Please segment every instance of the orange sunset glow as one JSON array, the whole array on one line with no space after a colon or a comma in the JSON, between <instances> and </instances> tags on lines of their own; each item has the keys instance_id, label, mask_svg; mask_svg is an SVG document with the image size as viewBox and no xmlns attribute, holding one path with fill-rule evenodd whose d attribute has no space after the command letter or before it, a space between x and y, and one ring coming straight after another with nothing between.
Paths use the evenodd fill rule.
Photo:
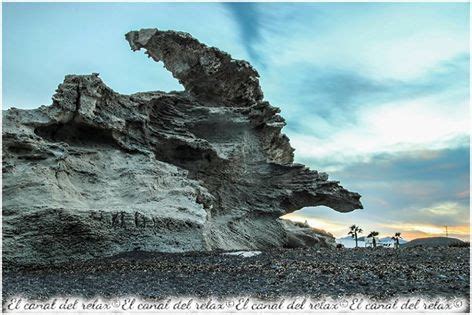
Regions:
<instances>
[{"instance_id":1,"label":"orange sunset glow","mask_svg":"<svg viewBox=\"0 0 472 315\"><path fill-rule=\"evenodd\" d=\"M406 240L410 240L418 238L431 237L446 236L446 227L437 225L416 223L408 223L386 224L379 223L377 224L366 224L361 227L366 231L376 230L380 232L380 236L390 236L397 232L401 232L404 239ZM347 222L345 223L323 219L319 219L306 216L295 213L291 213L281 217L281 218L297 222L307 222L311 227L322 229L332 234L337 238L346 236L350 225L354 224L354 222ZM463 225L447 226L448 236L457 238L466 241L470 241L470 227L467 223Z\"/></svg>"}]
</instances>

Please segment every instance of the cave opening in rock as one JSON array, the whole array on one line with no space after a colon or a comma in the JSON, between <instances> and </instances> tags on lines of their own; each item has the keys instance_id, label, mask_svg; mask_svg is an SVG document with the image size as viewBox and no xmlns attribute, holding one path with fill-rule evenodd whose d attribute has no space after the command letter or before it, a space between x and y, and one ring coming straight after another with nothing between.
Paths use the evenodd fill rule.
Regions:
<instances>
[{"instance_id":1,"label":"cave opening in rock","mask_svg":"<svg viewBox=\"0 0 472 315\"><path fill-rule=\"evenodd\" d=\"M118 146L110 130L103 129L85 124L73 122L70 122L65 124L61 123L47 125L38 127L34 129L35 134L50 141L60 142L65 142L72 145L91 146L101 146L118 147Z\"/></svg>"}]
</instances>

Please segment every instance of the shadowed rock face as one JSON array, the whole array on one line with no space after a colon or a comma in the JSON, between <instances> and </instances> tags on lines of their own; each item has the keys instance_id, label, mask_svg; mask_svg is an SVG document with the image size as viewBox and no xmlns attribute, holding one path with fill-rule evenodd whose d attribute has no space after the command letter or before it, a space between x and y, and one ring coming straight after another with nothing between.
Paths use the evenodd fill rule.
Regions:
<instances>
[{"instance_id":1,"label":"shadowed rock face","mask_svg":"<svg viewBox=\"0 0 472 315\"><path fill-rule=\"evenodd\" d=\"M293 151L286 136L280 132L285 124L277 109L264 100L258 81L258 73L245 61L234 60L227 54L213 47L207 47L185 33L146 29L125 34L133 50L144 48L155 61L163 61L165 66L185 88L184 92L148 92L125 95L118 94L104 84L98 75L67 75L53 97L53 105L31 110L10 109L3 112L3 252L6 263L38 264L90 259L134 250L169 251L256 249L286 246L296 227L277 218L306 206L325 205L343 213L362 207L359 194L348 191L334 181L329 181L327 175L293 163ZM306 236L295 238L311 245L319 238L331 238L330 234L304 229Z\"/></svg>"}]
</instances>

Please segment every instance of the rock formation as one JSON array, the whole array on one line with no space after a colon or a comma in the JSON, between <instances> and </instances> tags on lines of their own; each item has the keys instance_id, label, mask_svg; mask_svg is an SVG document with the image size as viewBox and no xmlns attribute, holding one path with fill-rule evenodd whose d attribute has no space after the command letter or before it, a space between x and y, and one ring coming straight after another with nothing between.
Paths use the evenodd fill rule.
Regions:
<instances>
[{"instance_id":1,"label":"rock formation","mask_svg":"<svg viewBox=\"0 0 472 315\"><path fill-rule=\"evenodd\" d=\"M264 101L256 70L247 62L233 59L227 54L215 48L205 46L186 33L145 29L125 34L132 50L146 49L148 55L165 66L185 88L184 92L146 92L123 96L105 85L97 74L67 76L54 95L52 105L30 110L9 109L3 112L3 256L6 263L41 264L83 260L135 250L156 251L180 251L260 249L287 246L296 225L279 220L280 216L307 206L325 205L341 212L362 208L359 194L349 192L334 181L329 181L327 175L293 163L293 151L286 136L280 133L285 123L277 108ZM329 236L317 231L306 231L309 245ZM299 236L297 246L305 245Z\"/></svg>"}]
</instances>

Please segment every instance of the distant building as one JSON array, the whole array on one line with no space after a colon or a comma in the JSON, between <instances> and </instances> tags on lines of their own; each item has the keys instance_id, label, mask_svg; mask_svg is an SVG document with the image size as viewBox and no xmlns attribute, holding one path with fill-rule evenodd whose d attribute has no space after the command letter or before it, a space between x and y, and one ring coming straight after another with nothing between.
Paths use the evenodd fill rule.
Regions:
<instances>
[{"instance_id":1,"label":"distant building","mask_svg":"<svg viewBox=\"0 0 472 315\"><path fill-rule=\"evenodd\" d=\"M381 238L375 237L376 241L376 246L379 247L390 248L394 248L395 246L395 241L388 237ZM365 241L365 247L373 247L373 238L367 238L366 236ZM401 243L404 243L403 239L402 241L401 239Z\"/></svg>"},{"instance_id":2,"label":"distant building","mask_svg":"<svg viewBox=\"0 0 472 315\"><path fill-rule=\"evenodd\" d=\"M365 240L365 247L373 247L373 241L374 237L366 237ZM377 237L375 237L376 245L376 247L384 247L384 243Z\"/></svg>"}]
</instances>

